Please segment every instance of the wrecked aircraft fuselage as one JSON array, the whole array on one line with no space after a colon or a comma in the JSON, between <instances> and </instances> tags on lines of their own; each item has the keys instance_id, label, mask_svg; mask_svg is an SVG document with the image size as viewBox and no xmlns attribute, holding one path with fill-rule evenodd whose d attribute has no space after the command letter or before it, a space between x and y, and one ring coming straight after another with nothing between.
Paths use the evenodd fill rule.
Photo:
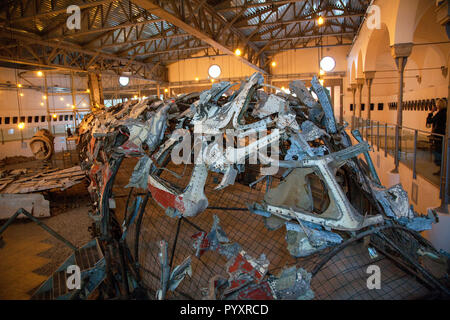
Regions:
<instances>
[{"instance_id":1,"label":"wrecked aircraft fuselage","mask_svg":"<svg viewBox=\"0 0 450 320\"><path fill-rule=\"evenodd\" d=\"M430 228L432 217L418 215L410 206L406 192L399 186L387 189L381 185L376 172L366 171L361 164L363 154L370 166L369 145L361 140L357 132L352 132L358 142L353 145L345 126L336 123L328 91L314 77L311 89L319 99L315 100L302 81L292 81L289 88L293 94L264 92L263 76L256 72L236 90L231 93L232 84L225 82L214 84L210 90L163 101L156 99L130 100L110 108L97 111L84 118L80 125L78 145L81 163L90 179L89 189L94 205L92 216L99 226L100 233L107 239L110 234L108 227L112 183L123 157L139 157L127 187L145 188L170 217L194 217L204 212L209 203L204 191L209 171L223 174L222 180L215 189L219 190L235 183L239 173L245 172L246 164L252 161L260 167L260 179L281 173L282 180L276 187L268 189L262 202L247 204L251 214L263 216L269 229L286 228L287 250L295 257L303 257L340 243L354 232L385 223L400 224L418 231ZM163 179L160 174L169 161L187 164L193 166L189 183L183 187ZM193 254L198 257L210 247L211 235L200 233L195 235L196 243ZM297 290L301 296L312 296L302 281L306 276L293 269L280 277L299 279ZM182 161L175 161L173 156L184 149ZM229 250L235 261L238 254L245 255L237 250ZM282 287L280 279L276 286Z\"/></svg>"}]
</instances>

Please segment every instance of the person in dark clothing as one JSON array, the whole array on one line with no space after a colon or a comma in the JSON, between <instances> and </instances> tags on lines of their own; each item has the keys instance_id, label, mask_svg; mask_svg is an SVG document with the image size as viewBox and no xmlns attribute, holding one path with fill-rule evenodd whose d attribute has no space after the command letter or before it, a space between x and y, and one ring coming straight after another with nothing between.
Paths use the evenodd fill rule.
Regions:
<instances>
[{"instance_id":1,"label":"person in dark clothing","mask_svg":"<svg viewBox=\"0 0 450 320\"><path fill-rule=\"evenodd\" d=\"M432 133L443 135L445 135L446 131L447 111L447 101L443 99L439 99L437 102L437 112L434 116L433 114L436 110L436 106L428 115L427 120L427 124L432 124ZM433 136L432 146L434 157L434 161L437 166L441 167L442 150L442 146L443 140L441 136ZM439 171L434 173L434 175L440 175L440 168Z\"/></svg>"}]
</instances>

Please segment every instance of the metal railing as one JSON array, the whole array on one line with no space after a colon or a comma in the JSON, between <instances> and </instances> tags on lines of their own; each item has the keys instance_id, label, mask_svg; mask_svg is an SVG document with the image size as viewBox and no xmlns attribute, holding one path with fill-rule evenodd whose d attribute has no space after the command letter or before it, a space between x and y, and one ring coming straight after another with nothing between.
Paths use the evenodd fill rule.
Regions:
<instances>
[{"instance_id":1,"label":"metal railing","mask_svg":"<svg viewBox=\"0 0 450 320\"><path fill-rule=\"evenodd\" d=\"M446 136L403 126L399 128L399 147L398 151L399 161L408 167L412 170L413 179L416 179L418 175L440 188L440 195L442 198L443 188L447 182L443 174L444 170L440 170L444 163L445 147L444 138ZM356 117L349 119L345 119L352 127L352 129L358 129L361 133L362 137L377 151L384 150L384 156L391 155L395 163L395 138L397 125L374 120L370 120Z\"/></svg>"}]
</instances>

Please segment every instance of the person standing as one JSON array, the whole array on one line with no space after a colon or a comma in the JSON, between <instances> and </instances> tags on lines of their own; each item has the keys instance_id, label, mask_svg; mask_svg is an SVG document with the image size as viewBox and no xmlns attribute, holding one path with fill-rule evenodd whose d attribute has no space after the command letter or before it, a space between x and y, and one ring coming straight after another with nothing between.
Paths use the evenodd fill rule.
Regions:
<instances>
[{"instance_id":1,"label":"person standing","mask_svg":"<svg viewBox=\"0 0 450 320\"><path fill-rule=\"evenodd\" d=\"M430 114L429 112L426 123L432 125L432 133L441 135L445 135L446 130L447 112L447 99L438 99L437 104L437 108L435 106ZM432 146L435 164L439 167L439 171L432 174L436 175L440 175L441 168L442 148L443 139L442 136L433 136ZM437 110L437 112L434 116L433 114Z\"/></svg>"}]
</instances>

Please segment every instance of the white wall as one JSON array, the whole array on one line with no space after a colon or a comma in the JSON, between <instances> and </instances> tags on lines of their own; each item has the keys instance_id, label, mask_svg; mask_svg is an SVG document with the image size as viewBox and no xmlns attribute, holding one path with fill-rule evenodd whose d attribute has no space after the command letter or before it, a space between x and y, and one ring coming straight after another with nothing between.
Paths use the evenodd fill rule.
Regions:
<instances>
[{"instance_id":1,"label":"white wall","mask_svg":"<svg viewBox=\"0 0 450 320\"><path fill-rule=\"evenodd\" d=\"M2 144L0 142L0 159L7 157L21 156L30 157L34 157L29 147L29 143L30 139L24 139L23 143L20 141L9 141ZM63 136L56 136L54 142L55 152L60 152L68 149L73 149L74 147L73 145L69 146L66 145L66 138Z\"/></svg>"},{"instance_id":2,"label":"white wall","mask_svg":"<svg viewBox=\"0 0 450 320\"><path fill-rule=\"evenodd\" d=\"M245 64L235 57L233 56L227 55L225 56L220 56L205 58L188 59L173 63L168 66L168 74L169 82L195 81L197 77L200 81L209 79L208 70L211 65L216 64L220 66L221 72L219 79L224 79L249 76L253 74L256 70Z\"/></svg>"},{"instance_id":3,"label":"white wall","mask_svg":"<svg viewBox=\"0 0 450 320\"><path fill-rule=\"evenodd\" d=\"M0 88L0 159L14 155L33 156L28 148L28 141L38 129L43 128L48 129L46 100L44 98L45 94L44 87L44 77L39 77L35 71L18 70L7 68L0 68L0 83L4 86ZM80 123L80 116L89 111L89 95L86 91L87 87L87 78L83 77L75 76L74 81L75 90L79 93L75 95L75 103L77 110L80 114L75 117L71 106L73 103L71 94L55 95L49 94L48 99L50 114L57 113L57 119L50 122L52 128L55 127L57 133L64 133L65 127L69 125L73 127L74 119L78 117ZM49 74L47 77L47 86L57 86L61 88L71 88L71 81L70 74ZM55 140L56 150L59 151L65 146L65 142L58 142L58 136ZM20 121L20 117L25 117L25 128L19 131L18 124ZM10 124L5 124L5 117L9 117ZM17 123L13 123L13 117L18 117ZM24 148L21 142L22 138L26 143ZM7 83L11 84L11 87L4 87ZM17 88L17 84L22 84L21 88ZM38 116L38 122L34 121L36 116ZM27 120L31 115L31 123ZM43 122L41 116L46 116ZM60 121L60 116L64 117Z\"/></svg>"}]
</instances>

